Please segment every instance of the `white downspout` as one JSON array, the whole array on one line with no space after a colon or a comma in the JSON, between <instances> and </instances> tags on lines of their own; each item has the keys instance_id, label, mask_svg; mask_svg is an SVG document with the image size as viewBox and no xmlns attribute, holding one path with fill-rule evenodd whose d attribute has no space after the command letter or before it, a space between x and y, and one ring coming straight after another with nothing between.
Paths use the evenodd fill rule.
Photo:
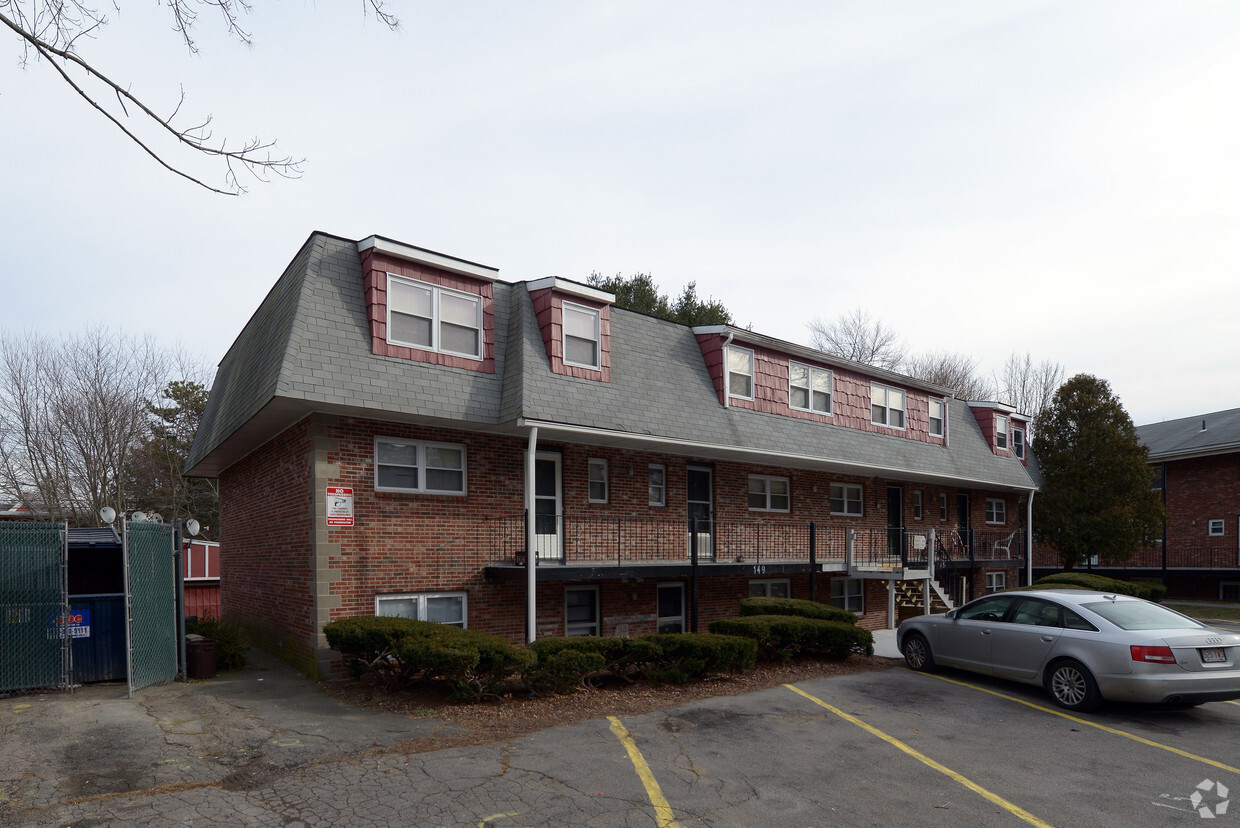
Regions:
<instances>
[{"instance_id":1,"label":"white downspout","mask_svg":"<svg viewBox=\"0 0 1240 828\"><path fill-rule=\"evenodd\" d=\"M1026 541L1027 575L1027 584L1033 584L1033 569L1032 550L1033 542L1032 538L1033 534L1032 521L1032 504L1036 491L1030 490L1027 505L1027 517L1026 521L1027 531Z\"/></svg>"},{"instance_id":2,"label":"white downspout","mask_svg":"<svg viewBox=\"0 0 1240 828\"><path fill-rule=\"evenodd\" d=\"M730 331L722 345L723 367L723 403L725 408L729 408L730 388L730 360L728 354L728 349L734 338L735 333Z\"/></svg>"},{"instance_id":3,"label":"white downspout","mask_svg":"<svg viewBox=\"0 0 1240 828\"><path fill-rule=\"evenodd\" d=\"M529 436L526 461L525 480L526 532L527 577L526 616L527 643L532 643L536 637L536 561L537 553L534 542L535 534L535 468L538 427L532 427Z\"/></svg>"}]
</instances>

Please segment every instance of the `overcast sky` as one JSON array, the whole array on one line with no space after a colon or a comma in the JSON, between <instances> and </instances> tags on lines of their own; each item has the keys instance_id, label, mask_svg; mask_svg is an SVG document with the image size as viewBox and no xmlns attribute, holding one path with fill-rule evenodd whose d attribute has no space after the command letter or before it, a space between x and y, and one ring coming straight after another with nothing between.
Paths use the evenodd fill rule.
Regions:
<instances>
[{"instance_id":1,"label":"overcast sky","mask_svg":"<svg viewBox=\"0 0 1240 828\"><path fill-rule=\"evenodd\" d=\"M944 350L975 355L990 374L1014 351L1107 379L1138 425L1240 406L1240 355L1234 319L1240 304L1240 4L1224 0L959 2L399 2L400 30L392 33L352 2L255 2L252 49L230 40L204 10L197 56L187 53L161 10L129 0L97 39L78 46L82 55L166 112L184 87L189 116L213 115L216 135L276 138L287 153L308 158L303 179L254 185L241 199L214 195L165 172L81 101L43 62L19 67L19 41L0 36L0 329L59 333L96 322L184 347L216 364L307 236L316 229L355 239L377 234L498 268L504 280L647 272L671 295L691 280L758 332L808 345L808 323L859 307L901 332L912 351ZM222 170L173 154L215 184Z\"/></svg>"}]
</instances>

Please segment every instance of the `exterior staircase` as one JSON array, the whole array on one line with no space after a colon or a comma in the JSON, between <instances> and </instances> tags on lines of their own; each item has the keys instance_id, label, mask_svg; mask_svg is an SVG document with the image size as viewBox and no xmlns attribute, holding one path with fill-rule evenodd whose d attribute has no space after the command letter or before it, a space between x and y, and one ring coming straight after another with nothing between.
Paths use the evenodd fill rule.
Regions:
<instances>
[{"instance_id":1,"label":"exterior staircase","mask_svg":"<svg viewBox=\"0 0 1240 828\"><path fill-rule=\"evenodd\" d=\"M923 588L924 580L900 580L889 583L889 589L894 588L896 605L900 610L924 610L923 597ZM955 605L936 580L931 580L929 595L931 613L944 612L954 609Z\"/></svg>"}]
</instances>

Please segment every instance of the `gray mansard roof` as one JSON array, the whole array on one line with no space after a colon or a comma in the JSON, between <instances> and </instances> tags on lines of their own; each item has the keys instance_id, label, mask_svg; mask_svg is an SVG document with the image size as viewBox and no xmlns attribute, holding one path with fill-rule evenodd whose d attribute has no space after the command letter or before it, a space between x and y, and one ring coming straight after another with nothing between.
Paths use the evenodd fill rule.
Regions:
<instances>
[{"instance_id":1,"label":"gray mansard roof","mask_svg":"<svg viewBox=\"0 0 1240 828\"><path fill-rule=\"evenodd\" d=\"M721 405L693 331L685 326L612 307L610 383L553 374L526 285L494 282L495 374L485 374L372 354L357 243L317 232L306 242L223 359L186 466L193 474L212 477L308 413L319 412L522 435L537 425L540 439L620 446L708 459L731 459L780 467L823 468L856 474L1013 490L1037 488L1021 462L993 454L965 402L949 403L949 447L818 422ZM928 386L911 378L904 383L916 389ZM784 342L788 350L806 350Z\"/></svg>"},{"instance_id":2,"label":"gray mansard roof","mask_svg":"<svg viewBox=\"0 0 1240 828\"><path fill-rule=\"evenodd\" d=\"M1138 438L1148 447L1150 460L1161 461L1235 452L1240 451L1240 408L1136 427Z\"/></svg>"}]
</instances>

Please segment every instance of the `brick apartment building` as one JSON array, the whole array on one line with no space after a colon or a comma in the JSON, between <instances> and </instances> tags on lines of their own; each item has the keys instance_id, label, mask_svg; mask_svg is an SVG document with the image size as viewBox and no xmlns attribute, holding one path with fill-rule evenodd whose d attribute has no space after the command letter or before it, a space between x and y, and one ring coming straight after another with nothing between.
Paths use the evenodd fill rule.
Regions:
<instances>
[{"instance_id":1,"label":"brick apartment building","mask_svg":"<svg viewBox=\"0 0 1240 828\"><path fill-rule=\"evenodd\" d=\"M401 614L500 633L515 641L562 634L622 635L704 628L709 620L736 614L740 600L752 594L812 598L847 607L869 628L894 625L902 604L963 597L1016 584L1026 570L1026 519L1036 483L1026 462L1027 418L1003 404L956 401L949 390L733 326L693 328L617 308L610 293L557 277L507 284L492 268L379 237L356 241L314 232L299 251L223 358L187 464L189 474L220 478L222 611L242 616L265 645L315 675L336 661L321 633L326 621L358 615Z\"/></svg>"}]
</instances>

